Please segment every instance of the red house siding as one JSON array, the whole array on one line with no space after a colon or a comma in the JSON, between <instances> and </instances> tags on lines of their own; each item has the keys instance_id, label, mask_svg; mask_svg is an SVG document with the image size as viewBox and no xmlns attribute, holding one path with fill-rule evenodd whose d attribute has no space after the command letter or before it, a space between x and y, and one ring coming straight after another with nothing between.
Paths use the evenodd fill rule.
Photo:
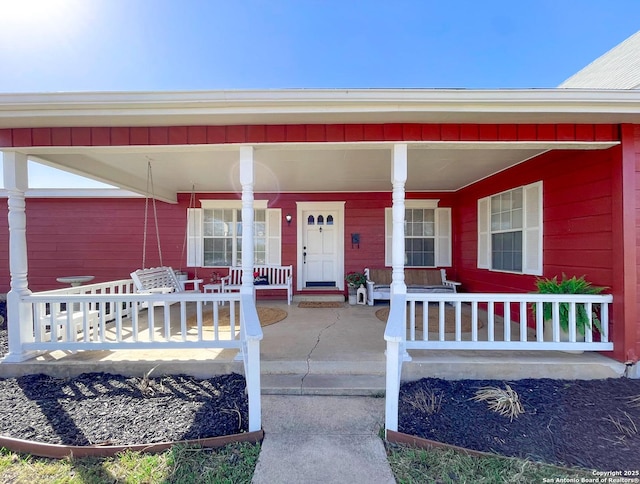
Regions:
<instances>
[{"instance_id":1,"label":"red house siding","mask_svg":"<svg viewBox=\"0 0 640 484\"><path fill-rule=\"evenodd\" d=\"M35 291L61 287L55 277L76 274L90 274L96 276L95 282L125 278L142 264L144 213L145 199L137 198L125 199L27 198L27 240L29 264L29 286ZM345 201L344 247L345 251L345 272L360 271L366 266L383 267L385 250L384 208L392 206L391 193L324 193L320 194L300 193L270 194L255 193L255 200L268 200L268 208L280 208L282 212L282 264L297 266L296 202ZM190 194L178 194L178 205L156 202L163 264L188 271L191 275L208 280L216 269L186 268L184 241L187 209L189 205ZM0 229L1 254L0 265L0 293L10 290L7 217L3 217ZM146 257L146 266L160 265L152 209L149 205ZM441 206L452 207L453 195L449 193L408 193L407 198L438 198ZM196 194L197 207L203 199L239 199L238 193L220 194ZM359 247L351 245L351 233L359 233L362 239ZM284 217L288 212L294 216L291 226L287 226Z\"/></svg>"},{"instance_id":2,"label":"red house siding","mask_svg":"<svg viewBox=\"0 0 640 484\"><path fill-rule=\"evenodd\" d=\"M613 308L611 332L616 347L614 357L625 360L627 354L638 342L624 337L625 326L637 327L635 316L630 322L623 309L623 300L616 263L621 266L622 255L615 249L619 235L614 226L618 209L616 186L621 157L619 146L603 151L556 151L547 153L461 190L457 195L456 204L457 222L454 228L455 238L455 253L456 277L464 283L465 290L476 292L521 292L534 290L535 277L477 269L477 199L537 181L543 181L543 277L582 275L596 285L609 287L620 305Z\"/></svg>"},{"instance_id":3,"label":"red house siding","mask_svg":"<svg viewBox=\"0 0 640 484\"><path fill-rule=\"evenodd\" d=\"M77 274L90 274L96 276L96 282L130 277L129 273L141 266L144 217L144 199L87 199L29 198L26 205L27 217L27 239L29 263L29 283L32 290L40 290L61 287L55 277ZM162 223L160 230L165 263L178 263L175 254L181 250L184 236L185 212L167 204L157 203L158 216ZM147 246L147 263L158 264L158 254L152 216L150 216ZM6 274L0 286L0 291L8 291L8 259L2 258L2 274ZM3 239L7 237L6 216L1 231Z\"/></svg>"},{"instance_id":4,"label":"red house siding","mask_svg":"<svg viewBox=\"0 0 640 484\"><path fill-rule=\"evenodd\" d=\"M570 141L608 141L620 139L617 126L608 124L598 125L577 125L571 124L555 125L535 124L521 125L431 124L397 123L393 124L284 125L180 126L158 127L122 127L94 128L74 127L40 128L14 128L0 129L0 147L59 146L118 146L156 144L181 145L199 143L245 143L314 142L401 141Z\"/></svg>"},{"instance_id":5,"label":"red house siding","mask_svg":"<svg viewBox=\"0 0 640 484\"><path fill-rule=\"evenodd\" d=\"M612 330L616 359L637 359L640 354L640 301L637 294L640 289L637 273L640 263L640 126L529 124L525 125L381 124L123 127L0 129L0 147L59 146L177 145L194 143L327 142L358 141L616 141L622 139L622 146L602 151L552 151L453 193L407 193L407 198L439 198L441 206L452 207L454 265L449 271L450 278L462 281L464 290L490 292L520 292L533 290L535 277L477 269L477 199L526 184L543 180L544 228L544 276L583 274L595 284L610 287L614 295ZM127 278L131 271L141 266L144 213L144 199L32 199L27 199L27 234L30 288L35 291L61 286L54 279L62 275L93 274L97 281ZM282 264L297 265L296 201L345 201L345 272L384 265L384 208L391 206L391 192L378 193L318 193L255 194L255 199L268 199L270 207L295 216L290 227L282 223ZM189 202L189 194L180 194L176 205L157 203L164 264L184 269L185 210ZM0 292L9 291L7 220L3 217L0 233ZM147 266L159 264L153 223L148 224ZM239 198L238 193L201 195L197 198ZM351 246L350 233L361 234L360 248ZM208 280L213 269L198 269L197 276Z\"/></svg>"}]
</instances>

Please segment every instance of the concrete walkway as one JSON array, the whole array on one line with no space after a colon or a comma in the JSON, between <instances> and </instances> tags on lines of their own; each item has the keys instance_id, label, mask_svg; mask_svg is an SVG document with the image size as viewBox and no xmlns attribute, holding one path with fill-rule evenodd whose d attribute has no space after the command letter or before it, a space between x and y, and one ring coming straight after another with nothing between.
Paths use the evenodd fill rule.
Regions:
<instances>
[{"instance_id":1,"label":"concrete walkway","mask_svg":"<svg viewBox=\"0 0 640 484\"><path fill-rule=\"evenodd\" d=\"M396 483L387 460L383 442L378 435L384 424L384 398L343 396L266 395L262 397L264 440L252 482L256 484L307 483Z\"/></svg>"}]
</instances>

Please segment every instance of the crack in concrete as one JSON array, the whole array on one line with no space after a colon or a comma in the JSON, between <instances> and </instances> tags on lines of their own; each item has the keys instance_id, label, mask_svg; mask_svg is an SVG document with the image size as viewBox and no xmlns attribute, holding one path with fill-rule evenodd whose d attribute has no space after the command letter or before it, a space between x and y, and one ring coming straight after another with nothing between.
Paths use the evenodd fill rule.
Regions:
<instances>
[{"instance_id":1,"label":"crack in concrete","mask_svg":"<svg viewBox=\"0 0 640 484\"><path fill-rule=\"evenodd\" d=\"M318 334L316 342L308 354L306 359L307 369L305 374L301 378L300 390L300 394L304 393L303 392L303 388L305 379L310 373L310 360L312 354L319 344L321 340L322 334L327 330L336 324L340 319L339 311L335 311L336 319L332 323L321 329Z\"/></svg>"}]
</instances>

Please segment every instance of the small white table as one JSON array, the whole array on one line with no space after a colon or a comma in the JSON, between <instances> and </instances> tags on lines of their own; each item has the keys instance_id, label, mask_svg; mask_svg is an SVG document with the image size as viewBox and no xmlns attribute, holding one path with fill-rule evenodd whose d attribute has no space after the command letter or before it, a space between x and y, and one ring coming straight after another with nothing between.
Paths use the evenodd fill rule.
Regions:
<instances>
[{"instance_id":1,"label":"small white table","mask_svg":"<svg viewBox=\"0 0 640 484\"><path fill-rule=\"evenodd\" d=\"M205 284L203 287L203 291L205 294L209 292L212 293L222 293L222 284L220 283L208 283L210 284Z\"/></svg>"},{"instance_id":2,"label":"small white table","mask_svg":"<svg viewBox=\"0 0 640 484\"><path fill-rule=\"evenodd\" d=\"M86 275L84 276L70 276L58 277L56 280L61 283L67 283L74 287L80 286L84 283L92 281L96 276L90 276Z\"/></svg>"}]
</instances>

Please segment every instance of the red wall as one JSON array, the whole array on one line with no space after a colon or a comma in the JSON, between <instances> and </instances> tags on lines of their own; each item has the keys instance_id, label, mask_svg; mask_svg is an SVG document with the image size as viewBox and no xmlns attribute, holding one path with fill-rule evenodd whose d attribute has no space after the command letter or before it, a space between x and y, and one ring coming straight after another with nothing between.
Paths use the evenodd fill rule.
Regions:
<instances>
[{"instance_id":1,"label":"red wall","mask_svg":"<svg viewBox=\"0 0 640 484\"><path fill-rule=\"evenodd\" d=\"M28 279L30 288L35 291L62 287L55 279L61 275L96 275L95 282L129 278L129 273L142 266L145 200L141 198L120 199L106 198L27 198L27 240L29 263ZM297 265L296 219L296 201L345 201L345 272L362 271L365 266L384 267L384 208L391 206L391 193L329 193L317 194L301 193L267 194L255 193L255 200L269 200L269 208L282 208L282 265ZM186 209L189 205L190 194L178 194L178 204L156 203L163 263L178 269L188 270L190 275L208 280L216 269L197 269L183 267L186 256L184 246ZM7 216L0 218L0 292L8 292L10 288ZM153 210L149 203L148 214L146 267L159 265ZM448 193L409 193L406 198L438 198L442 207L452 207L453 195ZM237 199L240 195L229 193L225 194L198 194L196 199ZM359 233L361 237L360 248L351 246L351 233ZM294 216L291 226L287 226L284 217L288 212Z\"/></svg>"},{"instance_id":2,"label":"red wall","mask_svg":"<svg viewBox=\"0 0 640 484\"><path fill-rule=\"evenodd\" d=\"M477 268L477 200L515 187L539 181L543 181L543 277L583 275L596 286L607 286L614 297L622 299L614 272L614 260L619 254L613 249L618 237L613 228L614 214L614 189L621 149L616 147L603 151L556 151L545 154L463 189L456 195L455 262L458 280L464 283L465 290L473 292L533 292L536 277L491 271ZM612 313L611 335L615 342L624 327L624 315ZM617 344L615 357L624 359L623 344Z\"/></svg>"},{"instance_id":3,"label":"red wall","mask_svg":"<svg viewBox=\"0 0 640 484\"><path fill-rule=\"evenodd\" d=\"M129 278L129 273L141 266L144 217L144 199L126 199L28 198L26 204L27 219L28 275L30 288L35 291L62 287L55 279L60 276L89 274L96 276L95 282L125 278ZM179 258L184 236L185 213L177 207L159 202L157 206L158 216L162 223L160 229L165 264L175 264L180 267ZM3 242L0 250L4 253L0 261L0 292L7 292L9 288L8 247L4 241L8 240L6 215L0 225L0 237ZM151 215L147 247L147 264L157 265L158 257L157 244Z\"/></svg>"},{"instance_id":4,"label":"red wall","mask_svg":"<svg viewBox=\"0 0 640 484\"><path fill-rule=\"evenodd\" d=\"M568 275L584 275L596 285L612 286L612 159L616 150L612 149L604 151L554 151L543 155L463 189L456 196L456 249L455 258L458 275L469 291L504 292L533 291L535 277L496 272L477 268L477 200L512 188L543 180L543 249L544 277L551 277L564 272Z\"/></svg>"}]
</instances>

